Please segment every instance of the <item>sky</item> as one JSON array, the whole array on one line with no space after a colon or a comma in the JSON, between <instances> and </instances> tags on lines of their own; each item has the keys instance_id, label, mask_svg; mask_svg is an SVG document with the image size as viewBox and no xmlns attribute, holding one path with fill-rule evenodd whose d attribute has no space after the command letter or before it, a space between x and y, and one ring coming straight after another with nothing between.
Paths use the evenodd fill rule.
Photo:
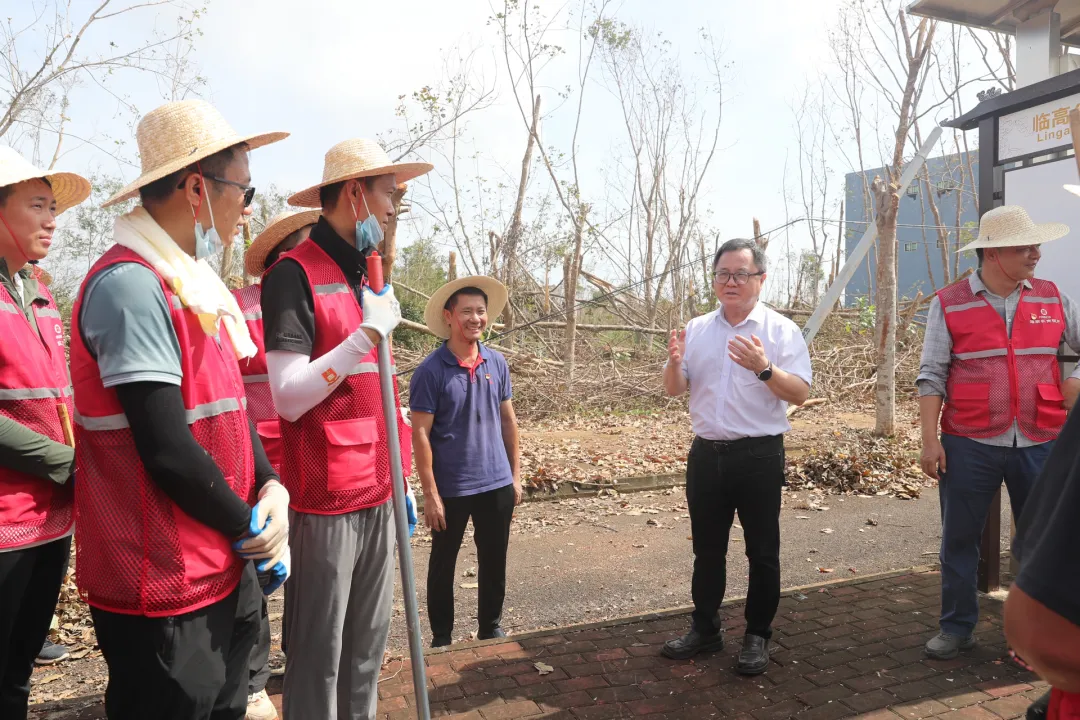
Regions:
<instances>
[{"instance_id":1,"label":"sky","mask_svg":"<svg viewBox=\"0 0 1080 720\"><path fill-rule=\"evenodd\" d=\"M493 106L469 119L470 146L507 174L493 179L514 182L526 135L498 56L497 37L488 20L495 11L489 0L413 0L405 4L364 0L210 0L200 22L201 33L192 58L208 81L203 93L241 134L283 129L293 134L287 140L251 153L253 184L295 190L314 184L321 178L323 153L334 143L350 137L373 137L401 124L395 113L399 97L441 79L446 54L474 52L475 66L497 93ZM775 0L771 3L624 0L615 4L616 16L624 22L663 34L689 74L700 74L695 56L701 27L720 39L727 67L719 149L699 200L722 237L748 236L756 216L766 231L802 214L797 202L796 147L792 107L821 65L830 62L827 34L841 0ZM619 106L605 88L588 87L580 136L583 195L605 193L611 157L619 142L611 128ZM118 112L119 99L86 82L72 94L70 129L81 137L107 138L133 146L132 113ZM566 29L560 36L569 52L544 73L545 117L544 143L567 143L572 125L572 110L558 105L555 89L575 82L576 34ZM105 171L134 179L138 168L119 163L95 147L68 140L59 168L81 172ZM151 11L117 18L87 41L89 47L104 47L109 40L144 36L154 28L170 28L169 16ZM128 74L109 83L116 94L142 114L160 103L162 87L150 78ZM72 0L72 16L83 17L98 0ZM805 243L804 234L797 226L773 245ZM14 24L29 20L30 2L14 9ZM833 167L837 188L851 167ZM405 223L399 242L410 243L409 224ZM448 171L436 157L437 173Z\"/></svg>"}]
</instances>

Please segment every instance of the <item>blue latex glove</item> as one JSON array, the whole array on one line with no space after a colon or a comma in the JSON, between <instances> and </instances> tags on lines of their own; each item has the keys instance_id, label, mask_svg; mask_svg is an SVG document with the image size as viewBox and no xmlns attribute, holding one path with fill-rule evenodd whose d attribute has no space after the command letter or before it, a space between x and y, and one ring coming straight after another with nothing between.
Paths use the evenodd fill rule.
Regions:
<instances>
[{"instance_id":1,"label":"blue latex glove","mask_svg":"<svg viewBox=\"0 0 1080 720\"><path fill-rule=\"evenodd\" d=\"M409 536L412 537L414 533L418 520L415 508L416 507L415 496L411 488L408 488L406 495L406 503L409 532Z\"/></svg>"},{"instance_id":2,"label":"blue latex glove","mask_svg":"<svg viewBox=\"0 0 1080 720\"><path fill-rule=\"evenodd\" d=\"M265 567L270 563L270 559L260 562L256 560L256 569L260 576L260 583L264 595L270 595L285 583L291 573L291 554L286 547L285 556L270 568Z\"/></svg>"}]
</instances>

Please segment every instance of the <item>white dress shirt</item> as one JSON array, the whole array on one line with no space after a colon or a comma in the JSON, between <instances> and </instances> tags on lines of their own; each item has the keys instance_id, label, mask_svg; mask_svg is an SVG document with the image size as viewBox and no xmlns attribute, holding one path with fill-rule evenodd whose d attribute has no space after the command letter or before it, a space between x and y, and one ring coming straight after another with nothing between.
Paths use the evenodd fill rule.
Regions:
<instances>
[{"instance_id":1,"label":"white dress shirt","mask_svg":"<svg viewBox=\"0 0 1080 720\"><path fill-rule=\"evenodd\" d=\"M786 417L787 403L779 398L751 371L739 365L729 357L728 344L734 336L739 335L749 340L753 334L761 340L766 356L774 366L798 377L810 384L812 376L811 363L807 346L797 325L789 319L758 302L745 320L733 328L724 317L722 308L690 320L686 328L686 347L681 370L690 383L689 407L694 433L704 439L726 441L747 437L779 435L791 429Z\"/></svg>"}]
</instances>

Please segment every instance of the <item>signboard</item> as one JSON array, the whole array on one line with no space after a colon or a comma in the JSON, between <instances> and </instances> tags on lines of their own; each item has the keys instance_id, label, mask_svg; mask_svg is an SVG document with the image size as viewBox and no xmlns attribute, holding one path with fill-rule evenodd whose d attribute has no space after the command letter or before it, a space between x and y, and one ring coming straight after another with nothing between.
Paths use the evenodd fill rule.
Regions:
<instances>
[{"instance_id":1,"label":"signboard","mask_svg":"<svg viewBox=\"0 0 1080 720\"><path fill-rule=\"evenodd\" d=\"M1062 149L1071 145L1071 136L1067 112L1074 107L1080 107L1080 94L1076 94L1014 113L1001 116L998 121L998 162L1003 163L1015 158Z\"/></svg>"},{"instance_id":2,"label":"signboard","mask_svg":"<svg viewBox=\"0 0 1080 720\"><path fill-rule=\"evenodd\" d=\"M1075 300L1080 299L1080 199L1063 189L1063 184L1077 184L1077 167L1073 157L1062 160L1009 170L1004 173L1004 203L1023 207L1035 223L1058 222L1067 224L1071 230L1066 236L1041 246L1041 257L1035 276L1054 282L1062 293Z\"/></svg>"}]
</instances>

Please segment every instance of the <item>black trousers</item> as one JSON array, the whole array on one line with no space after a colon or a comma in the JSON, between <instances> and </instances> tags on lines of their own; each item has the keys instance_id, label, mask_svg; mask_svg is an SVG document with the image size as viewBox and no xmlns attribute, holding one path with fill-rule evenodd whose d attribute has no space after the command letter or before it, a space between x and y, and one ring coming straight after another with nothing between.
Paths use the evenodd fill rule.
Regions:
<instances>
[{"instance_id":1,"label":"black trousers","mask_svg":"<svg viewBox=\"0 0 1080 720\"><path fill-rule=\"evenodd\" d=\"M705 635L719 632L715 620L726 590L726 559L730 530L737 511L744 532L745 548L749 563L749 584L745 613L746 633L771 638L771 624L778 608L780 592L780 563L779 559L781 490L784 480L784 449L782 436L770 436L723 443L694 438L688 457L686 488L695 556L692 584L694 628Z\"/></svg>"},{"instance_id":2,"label":"black trousers","mask_svg":"<svg viewBox=\"0 0 1080 720\"><path fill-rule=\"evenodd\" d=\"M31 675L35 658L40 651L47 636L67 566L71 543L70 536L27 549L15 550L0 553L0 717L4 720L23 720L27 717Z\"/></svg>"},{"instance_id":3,"label":"black trousers","mask_svg":"<svg viewBox=\"0 0 1080 720\"><path fill-rule=\"evenodd\" d=\"M514 511L514 490L512 484L504 487L470 496L443 498L446 520L446 530L432 533L432 545L427 578L427 603L432 632L435 637L448 637L452 635L454 620L454 585L456 577L456 562L468 521L472 518L478 565L478 636L485 640L500 625L506 585L506 561L511 523Z\"/></svg>"},{"instance_id":4,"label":"black trousers","mask_svg":"<svg viewBox=\"0 0 1080 720\"><path fill-rule=\"evenodd\" d=\"M259 630L261 593L253 565L248 562L238 587L227 597L207 607L181 615L157 618L119 614L91 608L99 644L108 665L109 677L105 700L107 717L111 720L143 720L147 718L166 720L243 720L246 714L250 656Z\"/></svg>"},{"instance_id":5,"label":"black trousers","mask_svg":"<svg viewBox=\"0 0 1080 720\"><path fill-rule=\"evenodd\" d=\"M248 691L249 695L258 693L265 689L270 674L269 657L271 646L271 629L268 617L268 609L266 596L262 596L259 617L259 626L256 641L252 649L249 662L249 672Z\"/></svg>"}]
</instances>

